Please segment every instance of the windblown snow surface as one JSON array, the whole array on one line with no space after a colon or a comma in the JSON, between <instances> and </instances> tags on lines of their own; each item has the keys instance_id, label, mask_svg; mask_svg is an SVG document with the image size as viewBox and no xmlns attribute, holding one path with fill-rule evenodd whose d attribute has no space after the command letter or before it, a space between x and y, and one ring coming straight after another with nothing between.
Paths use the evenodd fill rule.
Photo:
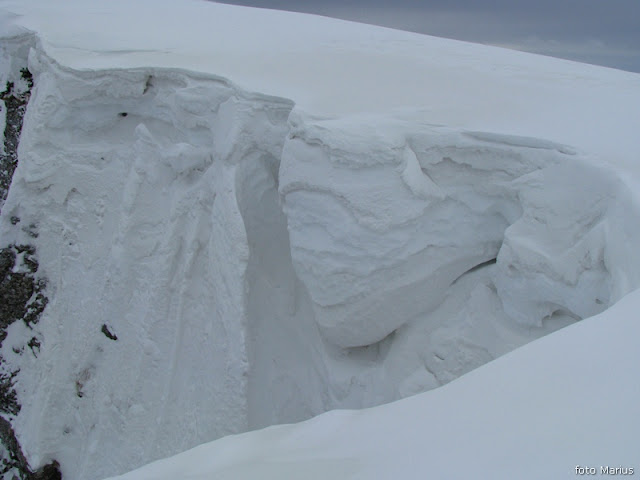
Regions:
<instances>
[{"instance_id":1,"label":"windblown snow surface","mask_svg":"<svg viewBox=\"0 0 640 480\"><path fill-rule=\"evenodd\" d=\"M13 317L1 346L3 378L9 378L20 411L3 411L32 470L56 460L65 479L102 479L221 437L282 423L298 422L334 409L358 409L393 402L370 410L331 412L300 424L229 437L132 473L122 478L336 478L555 478L573 475L575 465L639 468L640 410L636 313L640 308L640 167L640 75L609 69L319 17L185 0L89 1L0 0L1 81L25 90L20 71L26 67L34 79L17 152L19 162L0 216L0 245L12 260L7 282L38 260L33 280L43 287L48 302L37 323ZM568 325L562 330L469 373L499 356Z\"/></svg>"}]
</instances>

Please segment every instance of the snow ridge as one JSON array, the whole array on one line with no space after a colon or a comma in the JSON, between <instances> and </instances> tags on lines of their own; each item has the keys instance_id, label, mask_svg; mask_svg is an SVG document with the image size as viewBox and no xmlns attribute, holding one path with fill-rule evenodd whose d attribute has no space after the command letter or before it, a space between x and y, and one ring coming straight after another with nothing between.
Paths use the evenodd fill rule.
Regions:
<instances>
[{"instance_id":1,"label":"snow ridge","mask_svg":"<svg viewBox=\"0 0 640 480\"><path fill-rule=\"evenodd\" d=\"M38 226L37 250L50 301L38 326L12 325L1 348L7 365L21 369L16 386L22 410L11 420L29 463L36 467L56 459L66 479L104 478L219 437L277 423L299 421L330 409L373 406L438 386L518 346L580 319L601 312L640 284L640 261L631 249L639 237L637 198L618 175L565 146L543 140L423 124L400 115L317 119L295 107L291 100L246 92L223 78L173 69L147 68L78 71L59 64L36 43L28 59L36 85L25 116L18 165L0 221L2 244L19 244L25 233L11 227L12 216ZM16 353L34 334L41 345L38 356Z\"/></svg>"}]
</instances>

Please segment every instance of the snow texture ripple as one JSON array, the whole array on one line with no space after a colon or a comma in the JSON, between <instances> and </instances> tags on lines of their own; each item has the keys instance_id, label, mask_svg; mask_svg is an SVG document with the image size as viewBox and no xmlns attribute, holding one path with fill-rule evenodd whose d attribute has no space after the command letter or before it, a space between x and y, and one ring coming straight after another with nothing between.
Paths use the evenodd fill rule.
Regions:
<instances>
[{"instance_id":1,"label":"snow texture ripple","mask_svg":"<svg viewBox=\"0 0 640 480\"><path fill-rule=\"evenodd\" d=\"M628 168L630 153L615 168L600 157L561 143L542 128L521 136L531 118L514 128L498 127L502 119L468 121L445 117L449 126L436 125L421 109L336 110L334 98L320 117L305 94L282 95L290 80L255 88L256 80L234 83L234 67L221 61L219 75L169 66L158 48L142 61L127 51L92 48L72 54L69 46L4 26L2 75L7 76L26 63L36 83L24 119L17 166L0 220L0 247L33 243L49 301L37 326L18 321L9 326L1 348L4 370L17 372L15 387L21 410L8 417L32 469L57 460L65 478L91 480L117 474L213 439L275 424L301 421L332 409L371 407L438 387L524 344L584 318L601 313L640 285L640 258L634 248L640 238L637 178ZM37 227L37 238L15 225L12 218ZM594 148L598 154L617 151L606 141ZM358 27L374 35L391 35L388 31ZM23 348L34 338L39 342L37 352ZM445 44L463 58L466 48ZM357 467L347 462L335 471L350 471ZM567 140L583 138L567 127ZM619 82L633 84L634 78L624 75ZM411 41L398 33L398 45Z\"/></svg>"}]
</instances>

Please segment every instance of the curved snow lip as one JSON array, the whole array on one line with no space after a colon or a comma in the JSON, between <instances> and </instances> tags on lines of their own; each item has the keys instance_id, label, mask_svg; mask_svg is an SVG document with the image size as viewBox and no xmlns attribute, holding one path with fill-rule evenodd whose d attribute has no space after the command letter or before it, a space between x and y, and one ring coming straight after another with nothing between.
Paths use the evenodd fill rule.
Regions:
<instances>
[{"instance_id":1,"label":"curved snow lip","mask_svg":"<svg viewBox=\"0 0 640 480\"><path fill-rule=\"evenodd\" d=\"M638 285L637 257L617 240L627 234L639 211L630 200L628 187L615 173L566 146L540 139L483 132L466 132L444 127L419 126L407 121L373 118L351 123L345 119L296 122L296 129L284 145L279 184L289 228L294 268L310 293L317 322L326 338L340 347L358 347L374 344L417 317L430 315L461 275L480 264L496 259L490 287L495 290L507 316L524 325L540 327L557 313L577 319L594 315ZM619 263L621 248L626 248L632 264ZM628 208L626 221L618 216Z\"/></svg>"},{"instance_id":2,"label":"curved snow lip","mask_svg":"<svg viewBox=\"0 0 640 480\"><path fill-rule=\"evenodd\" d=\"M421 110L414 118L472 131L490 131L548 139L599 154L606 162L621 163L637 171L634 153L639 148L636 132L640 75L502 49L308 15L234 6L203 1L140 0L133 4L125 0L110 1L108 8L99 0L72 0L56 6L45 0L2 0L2 8L17 15L11 22L38 32L50 56L78 70L149 67L182 68L226 76L248 91L258 91L293 99L301 110L326 116L339 116L370 112L389 113L404 110Z\"/></svg>"},{"instance_id":3,"label":"curved snow lip","mask_svg":"<svg viewBox=\"0 0 640 480\"><path fill-rule=\"evenodd\" d=\"M43 40L29 58L40 80L24 146L25 157L7 207L40 218L42 265L52 279L53 305L40 332L46 340L40 361L24 365L22 392L34 414L17 419L34 463L60 457L63 470L81 475L107 475L217 436L271 424L301 420L330 409L376 405L441 385L525 342L604 309L640 284L640 263L634 247L640 237L635 169L624 179L584 151L623 155L606 159L624 165L637 141L633 128L636 77L577 66L564 80L543 60L544 72L534 79L561 83L556 93L530 85L524 60L504 82L476 61L466 65L443 62L441 75L421 64L435 83L405 90L392 82L412 61L389 60L397 51L376 55L345 33L352 48L347 55L333 54L334 42L317 56L306 57L310 44L278 59L268 70L276 76L259 84L255 72L238 69L241 62L265 71L253 44L239 62L218 65L240 87L222 77L161 65L178 57L160 49L105 48L95 62L117 68L91 68L92 50L61 49ZM457 55L474 52L486 59L493 50L390 32L393 41L407 41L411 60L438 45ZM354 68L364 71L362 94L350 103L339 96ZM605 123L594 130L607 133L599 139L586 118L582 95L598 97L588 104ZM363 462L340 456L335 472L358 472ZM577 72L586 76L579 95L566 97ZM293 475L297 468L275 462L270 468ZM377 96L383 100L370 108L385 115L367 115L368 101ZM369 85L381 68L394 73ZM394 112L410 104L427 105L434 107ZM308 96L339 70L320 94ZM250 90L284 93L281 97L253 94ZM114 452L117 465L103 453L103 447ZM212 374L200 375L202 364L210 365ZM105 324L117 341L101 332ZM512 120L526 110L521 123Z\"/></svg>"}]
</instances>

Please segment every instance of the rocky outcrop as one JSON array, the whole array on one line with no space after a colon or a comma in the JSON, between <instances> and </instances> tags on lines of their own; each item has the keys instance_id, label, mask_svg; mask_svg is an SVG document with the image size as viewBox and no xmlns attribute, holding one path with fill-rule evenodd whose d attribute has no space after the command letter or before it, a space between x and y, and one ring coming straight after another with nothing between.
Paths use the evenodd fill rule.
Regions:
<instances>
[{"instance_id":1,"label":"rocky outcrop","mask_svg":"<svg viewBox=\"0 0 640 480\"><path fill-rule=\"evenodd\" d=\"M16 322L22 322L30 329L37 323L48 302L45 292L46 280L38 274L38 263L35 246L29 243L11 244L0 247L0 347L6 338L8 328ZM19 413L21 406L13 384L20 369L6 363L0 354L0 478L12 480L16 478L23 480L54 480L62 478L56 461L51 462L36 471L32 470L24 455L10 420ZM6 81L5 90L0 94L0 98L4 103L5 125L3 139L3 147L0 151L0 216L18 163L18 149L24 116L33 85L32 75L24 66L20 71L20 87L11 81ZM25 239L38 238L37 228L35 224L22 225L21 219L13 214L9 219L9 224ZM38 356L41 340L34 333L23 346L12 345L13 354Z\"/></svg>"},{"instance_id":2,"label":"rocky outcrop","mask_svg":"<svg viewBox=\"0 0 640 480\"><path fill-rule=\"evenodd\" d=\"M58 463L54 461L35 471L32 471L23 453L20 445L15 435L10 422L0 416L0 440L5 449L3 457L0 461L0 477L12 480L61 480L62 478Z\"/></svg>"},{"instance_id":3,"label":"rocky outcrop","mask_svg":"<svg viewBox=\"0 0 640 480\"><path fill-rule=\"evenodd\" d=\"M20 91L16 86L14 82L7 81L4 91L0 93L0 99L4 102L5 116L5 126L4 133L3 150L0 150L0 212L6 198L13 175L17 166L18 160L17 150L26 106L29 100L33 81L32 76L28 69L24 68L21 71L21 77L26 83L28 87L26 90Z\"/></svg>"}]
</instances>

